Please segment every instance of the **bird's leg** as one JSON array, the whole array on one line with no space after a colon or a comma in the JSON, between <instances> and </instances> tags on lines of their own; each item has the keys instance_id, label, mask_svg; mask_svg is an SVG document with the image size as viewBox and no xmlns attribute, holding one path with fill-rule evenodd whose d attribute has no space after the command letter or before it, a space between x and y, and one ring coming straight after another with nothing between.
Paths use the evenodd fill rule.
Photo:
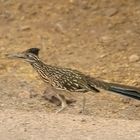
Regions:
<instances>
[{"instance_id":1,"label":"bird's leg","mask_svg":"<svg viewBox=\"0 0 140 140\"><path fill-rule=\"evenodd\" d=\"M83 114L85 110L86 98L83 92L83 101L82 108L82 112Z\"/></svg>"},{"instance_id":2,"label":"bird's leg","mask_svg":"<svg viewBox=\"0 0 140 140\"><path fill-rule=\"evenodd\" d=\"M57 105L58 105L56 101L58 100L59 101L57 102L61 104L61 109L60 109L55 113L58 113L62 111L68 106L67 101L65 97L62 92L64 91L62 91L57 89L51 86L48 86L47 90L45 91L50 92L50 97L51 95L53 95L57 100L52 100L52 98L51 97L50 98L48 92L47 95L47 99L54 101L55 101L55 103Z\"/></svg>"},{"instance_id":3,"label":"bird's leg","mask_svg":"<svg viewBox=\"0 0 140 140\"><path fill-rule=\"evenodd\" d=\"M66 101L65 97L59 94L57 94L57 98L61 101L61 108L55 113L60 113L62 111L68 106Z\"/></svg>"}]
</instances>

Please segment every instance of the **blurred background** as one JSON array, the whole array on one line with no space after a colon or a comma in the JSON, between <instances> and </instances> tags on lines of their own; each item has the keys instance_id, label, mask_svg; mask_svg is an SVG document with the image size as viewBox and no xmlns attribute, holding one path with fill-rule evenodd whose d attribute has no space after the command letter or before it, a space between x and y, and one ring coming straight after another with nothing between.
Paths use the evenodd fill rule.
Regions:
<instances>
[{"instance_id":1,"label":"blurred background","mask_svg":"<svg viewBox=\"0 0 140 140\"><path fill-rule=\"evenodd\" d=\"M49 112L53 112L57 107L35 95L41 95L47 86L42 82L30 65L22 61L6 59L5 54L22 51L32 47L38 47L41 49L40 54L41 59L48 64L76 69L82 72L98 78L113 82L136 86L140 87L140 5L140 0L68 0L40 0L36 1L32 0L24 1L26 0L0 0L0 81L0 109L4 109L9 108L9 109L26 110L31 111L36 110ZM93 115L103 117L134 119L140 119L140 103L135 100L131 100L126 97L111 94L104 91L98 95L87 95L87 115ZM81 97L79 96L75 105L67 110L66 113L76 114L81 106Z\"/></svg>"}]
</instances>

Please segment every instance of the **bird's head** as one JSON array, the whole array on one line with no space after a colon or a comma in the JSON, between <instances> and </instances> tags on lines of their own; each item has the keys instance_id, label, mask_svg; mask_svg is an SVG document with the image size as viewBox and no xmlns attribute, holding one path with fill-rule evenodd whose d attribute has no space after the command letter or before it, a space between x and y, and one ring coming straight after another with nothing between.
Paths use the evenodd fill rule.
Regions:
<instances>
[{"instance_id":1,"label":"bird's head","mask_svg":"<svg viewBox=\"0 0 140 140\"><path fill-rule=\"evenodd\" d=\"M38 59L39 50L41 49L37 48L31 48L27 50L19 53L8 54L7 57L10 58L18 58L23 59L28 62L32 62L30 63L37 61L35 60L39 60Z\"/></svg>"}]
</instances>

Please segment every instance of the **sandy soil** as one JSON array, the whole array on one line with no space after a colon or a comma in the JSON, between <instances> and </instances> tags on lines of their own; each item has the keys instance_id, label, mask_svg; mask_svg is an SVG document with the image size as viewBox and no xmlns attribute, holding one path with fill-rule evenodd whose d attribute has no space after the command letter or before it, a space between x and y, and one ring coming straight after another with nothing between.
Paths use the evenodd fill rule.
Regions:
<instances>
[{"instance_id":1,"label":"sandy soil","mask_svg":"<svg viewBox=\"0 0 140 140\"><path fill-rule=\"evenodd\" d=\"M116 119L109 119L97 118L93 116L76 115L68 114L58 114L56 117L56 114L43 112L34 111L30 112L24 111L19 111L15 112L15 110L8 110L0 111L0 119L1 117L0 124L1 122L0 136L2 140L28 140L26 139L33 140L47 140L45 139L54 140L91 140L95 139L100 140L112 140L112 139L116 140L120 139L125 140L139 140L140 138L139 132L140 130L140 126L139 121L135 121Z\"/></svg>"},{"instance_id":2,"label":"sandy soil","mask_svg":"<svg viewBox=\"0 0 140 140\"><path fill-rule=\"evenodd\" d=\"M87 93L86 97L88 101L86 105L86 111L85 115L80 114L82 97L75 95L76 102L60 114L53 114L59 108L42 98L42 94L47 87L40 79L31 66L22 61L5 59L5 54L24 50L31 47L41 47L40 56L42 60L49 64L77 69L82 72L98 78L113 82L136 86L140 86L140 34L139 30L140 16L140 4L139 0L102 0L71 0L67 1L63 0L45 0L37 1L29 0L25 2L24 0L1 0L0 4L0 88L0 138L3 140L15 140L33 139L42 140L49 139L72 140L85 139L89 140L96 139L106 139L110 140L115 139L129 140L133 139L140 140L140 102L138 101L104 91L98 94Z\"/></svg>"}]
</instances>

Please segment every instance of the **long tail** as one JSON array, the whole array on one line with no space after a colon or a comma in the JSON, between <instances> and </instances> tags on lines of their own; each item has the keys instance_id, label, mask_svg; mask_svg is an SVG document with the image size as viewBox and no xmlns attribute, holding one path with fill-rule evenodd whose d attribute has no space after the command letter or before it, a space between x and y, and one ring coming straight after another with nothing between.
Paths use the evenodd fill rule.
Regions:
<instances>
[{"instance_id":1,"label":"long tail","mask_svg":"<svg viewBox=\"0 0 140 140\"><path fill-rule=\"evenodd\" d=\"M87 80L89 85L92 87L97 88L95 87L99 88L98 87L106 90L114 92L120 94L130 97L135 99L140 100L140 88L136 87L123 85L121 84L111 83L95 79L96 78L92 78L88 76L87 75Z\"/></svg>"}]
</instances>

